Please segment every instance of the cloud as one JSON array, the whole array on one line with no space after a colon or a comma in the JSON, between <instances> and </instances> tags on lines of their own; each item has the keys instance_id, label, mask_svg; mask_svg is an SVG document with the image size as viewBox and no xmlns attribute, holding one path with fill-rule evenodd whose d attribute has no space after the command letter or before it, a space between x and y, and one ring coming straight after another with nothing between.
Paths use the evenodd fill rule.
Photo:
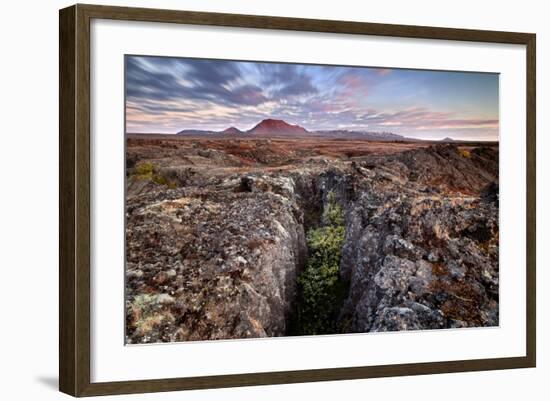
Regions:
<instances>
[{"instance_id":1,"label":"cloud","mask_svg":"<svg viewBox=\"0 0 550 401\"><path fill-rule=\"evenodd\" d=\"M499 119L458 119L454 118L454 113L448 112L435 111L425 108L413 108L390 113L384 112L378 113L372 110L361 119L370 127L382 127L390 129L396 129L396 127L403 127L409 132L413 131L430 130L445 130L476 129L480 130L485 129L497 129L499 125Z\"/></svg>"},{"instance_id":2,"label":"cloud","mask_svg":"<svg viewBox=\"0 0 550 401\"><path fill-rule=\"evenodd\" d=\"M376 69L376 74L379 76L385 76L391 73L392 71L391 69L383 68L378 68L380 69Z\"/></svg>"},{"instance_id":3,"label":"cloud","mask_svg":"<svg viewBox=\"0 0 550 401\"><path fill-rule=\"evenodd\" d=\"M185 128L208 129L223 129L233 125L245 130L264 118L280 118L303 126L310 130L343 128L393 132L414 136L467 132L471 134L497 135L498 131L498 88L484 91L485 103L476 103L477 109L467 110L469 105L480 97L460 88L480 88L480 82L487 74L470 81L471 74L457 79L455 73L369 68L327 66L180 58L128 56L126 60L126 123L128 132L160 132L173 133ZM456 81L456 91L450 91L447 83Z\"/></svg>"},{"instance_id":4,"label":"cloud","mask_svg":"<svg viewBox=\"0 0 550 401\"><path fill-rule=\"evenodd\" d=\"M271 100L283 99L287 99L297 96L301 97L316 94L318 90L312 81L312 75L307 73L303 67L299 65L289 64L261 63L257 65L257 70L261 77L261 84L266 87L271 94Z\"/></svg>"},{"instance_id":5,"label":"cloud","mask_svg":"<svg viewBox=\"0 0 550 401\"><path fill-rule=\"evenodd\" d=\"M174 59L168 59L156 57L127 57L126 64L126 95L130 98L135 98L163 100L185 99L204 100L229 104L246 105L259 105L267 100L260 87L246 83L229 90L227 86L240 79L245 82L242 76L237 62L225 62L221 63L208 60Z\"/></svg>"}]
</instances>

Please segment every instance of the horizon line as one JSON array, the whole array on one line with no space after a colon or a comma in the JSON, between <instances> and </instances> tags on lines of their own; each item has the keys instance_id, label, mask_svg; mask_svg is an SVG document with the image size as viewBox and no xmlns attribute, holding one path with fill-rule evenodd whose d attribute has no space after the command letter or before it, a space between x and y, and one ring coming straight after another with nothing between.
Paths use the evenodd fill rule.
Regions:
<instances>
[{"instance_id":1,"label":"horizon line","mask_svg":"<svg viewBox=\"0 0 550 401\"><path fill-rule=\"evenodd\" d=\"M402 139L392 139L385 142L398 141L413 142L413 141L436 142L454 143L467 142L474 142L499 143L500 141L498 137L494 139L456 139L452 137L446 136L439 138L433 138L409 137L390 132L374 131L367 131L373 133L386 133L395 135L399 135ZM279 138L291 139L294 138L301 138L307 135L262 135L256 135L250 134L247 138L254 139ZM198 137L219 136L223 135L229 139L241 139L247 136L239 136L235 134L223 134L222 131L209 131L214 134L199 135L188 135L187 137ZM164 136L186 137L185 135L177 135L180 133L144 132L125 132L124 135L166 135ZM379 142L381 140L357 138L343 137L329 137L326 139L338 139L361 140L375 142ZM315 134L315 131L307 131L311 134ZM449 138L448 142L443 140ZM361 132L359 131L349 131L352 132ZM246 131L241 131L245 134L246 134ZM209 130L201 130L205 132Z\"/></svg>"}]
</instances>

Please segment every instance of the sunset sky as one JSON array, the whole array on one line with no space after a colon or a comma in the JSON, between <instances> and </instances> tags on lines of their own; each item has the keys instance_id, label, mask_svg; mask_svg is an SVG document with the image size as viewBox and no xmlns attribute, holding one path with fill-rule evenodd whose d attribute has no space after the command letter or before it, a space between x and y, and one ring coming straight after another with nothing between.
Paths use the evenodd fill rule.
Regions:
<instances>
[{"instance_id":1,"label":"sunset sky","mask_svg":"<svg viewBox=\"0 0 550 401\"><path fill-rule=\"evenodd\" d=\"M282 119L292 124L298 124L311 131L341 129L391 132L413 138L436 139L447 137L457 139L498 140L499 106L499 74L425 71L417 70L308 65L159 57L126 56L126 132L131 133L175 133L184 129L221 130L233 126L246 131L265 118Z\"/></svg>"}]
</instances>

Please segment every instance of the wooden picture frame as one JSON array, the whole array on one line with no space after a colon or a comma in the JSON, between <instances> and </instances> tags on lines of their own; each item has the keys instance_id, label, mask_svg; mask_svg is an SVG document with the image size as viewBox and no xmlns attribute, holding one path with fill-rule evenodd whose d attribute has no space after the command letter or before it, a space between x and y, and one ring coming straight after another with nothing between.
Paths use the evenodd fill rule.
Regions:
<instances>
[{"instance_id":1,"label":"wooden picture frame","mask_svg":"<svg viewBox=\"0 0 550 401\"><path fill-rule=\"evenodd\" d=\"M60 125L59 206L60 226L59 359L59 387L62 392L75 396L87 396L243 386L367 378L534 367L536 363L535 222L535 146L536 98L535 87L536 61L535 57L536 39L535 34L352 22L228 14L85 5L79 4L60 10L60 65L59 76L60 88L59 119ZM400 37L526 45L527 99L527 169L526 286L526 356L518 357L323 369L160 379L94 383L90 381L91 344L90 321L90 60L90 21L96 19L156 22L233 27Z\"/></svg>"}]
</instances>

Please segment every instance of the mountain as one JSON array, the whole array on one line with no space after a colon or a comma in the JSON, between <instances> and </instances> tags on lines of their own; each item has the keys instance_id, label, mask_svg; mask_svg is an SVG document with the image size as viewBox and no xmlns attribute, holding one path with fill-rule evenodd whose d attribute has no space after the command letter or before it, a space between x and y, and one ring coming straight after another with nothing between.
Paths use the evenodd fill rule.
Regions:
<instances>
[{"instance_id":1,"label":"mountain","mask_svg":"<svg viewBox=\"0 0 550 401\"><path fill-rule=\"evenodd\" d=\"M237 128L232 126L220 132L221 134L230 135L238 135L243 134L243 131L242 131Z\"/></svg>"},{"instance_id":2,"label":"mountain","mask_svg":"<svg viewBox=\"0 0 550 401\"><path fill-rule=\"evenodd\" d=\"M218 133L215 131L199 130L191 129L185 129L183 130L178 132L177 135L182 135L182 136L186 135L193 136L212 135Z\"/></svg>"},{"instance_id":3,"label":"mountain","mask_svg":"<svg viewBox=\"0 0 550 401\"><path fill-rule=\"evenodd\" d=\"M452 138L448 137L446 137L442 139L441 138L440 142L456 142L456 140Z\"/></svg>"},{"instance_id":4,"label":"mountain","mask_svg":"<svg viewBox=\"0 0 550 401\"><path fill-rule=\"evenodd\" d=\"M269 135L279 136L296 135L300 135L309 134L309 131L302 127L298 125L293 125L286 122L282 120L270 119L264 119L246 133L253 135L260 135L264 136Z\"/></svg>"},{"instance_id":5,"label":"mountain","mask_svg":"<svg viewBox=\"0 0 550 401\"><path fill-rule=\"evenodd\" d=\"M361 131L339 130L322 130L320 131L315 131L314 134L322 136L336 138L345 138L360 139L376 141L394 141L407 140L408 138L400 135L387 132Z\"/></svg>"},{"instance_id":6,"label":"mountain","mask_svg":"<svg viewBox=\"0 0 550 401\"><path fill-rule=\"evenodd\" d=\"M213 136L217 135L240 136L249 136L263 137L270 136L313 136L331 138L358 139L376 141L398 141L409 140L409 138L396 134L388 132L360 131L342 130L329 130L309 131L298 125L290 124L283 120L277 119L264 119L252 128L247 131L242 131L237 128L232 126L222 131L213 131L190 129L181 130L177 135L198 136ZM453 141L451 138L446 138L442 141L448 142Z\"/></svg>"}]
</instances>

